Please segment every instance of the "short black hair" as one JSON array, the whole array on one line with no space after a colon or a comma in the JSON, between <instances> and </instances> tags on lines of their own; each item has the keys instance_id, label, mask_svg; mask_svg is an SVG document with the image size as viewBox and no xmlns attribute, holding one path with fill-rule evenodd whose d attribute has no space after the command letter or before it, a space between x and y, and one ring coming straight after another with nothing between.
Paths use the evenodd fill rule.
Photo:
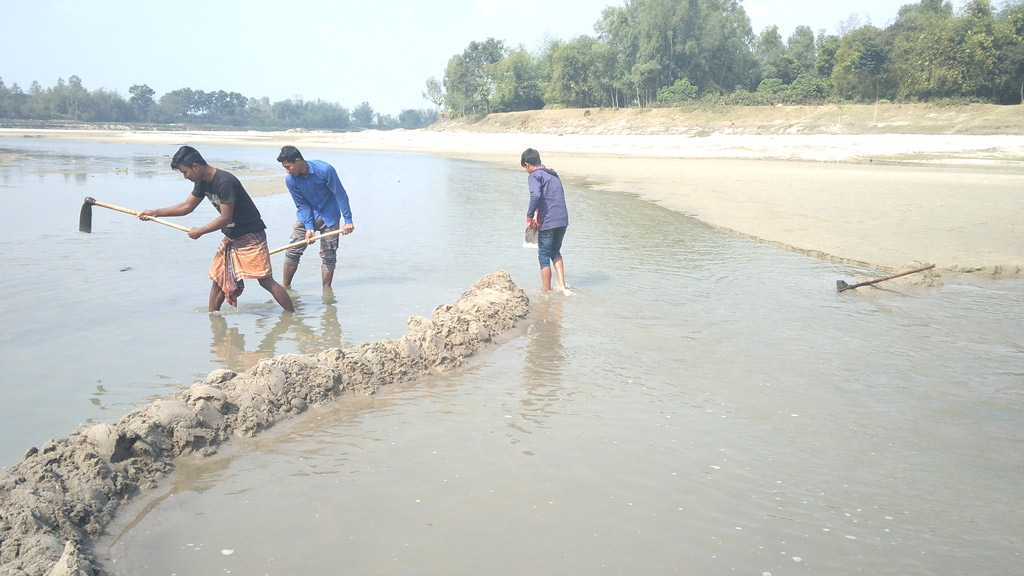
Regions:
<instances>
[{"instance_id":1,"label":"short black hair","mask_svg":"<svg viewBox=\"0 0 1024 576\"><path fill-rule=\"evenodd\" d=\"M178 169L179 165L184 165L188 167L198 164L205 167L207 163L200 153L193 147L185 145L180 147L171 159L171 169Z\"/></svg>"},{"instance_id":2,"label":"short black hair","mask_svg":"<svg viewBox=\"0 0 1024 576\"><path fill-rule=\"evenodd\" d=\"M300 151L295 146L289 145L284 145L277 159L278 162L293 162L298 159L304 159Z\"/></svg>"},{"instance_id":3,"label":"short black hair","mask_svg":"<svg viewBox=\"0 0 1024 576\"><path fill-rule=\"evenodd\" d=\"M541 161L540 156L538 151L532 148L527 148L523 153L521 157L521 166L525 166L526 164L530 164L534 166L541 166Z\"/></svg>"}]
</instances>

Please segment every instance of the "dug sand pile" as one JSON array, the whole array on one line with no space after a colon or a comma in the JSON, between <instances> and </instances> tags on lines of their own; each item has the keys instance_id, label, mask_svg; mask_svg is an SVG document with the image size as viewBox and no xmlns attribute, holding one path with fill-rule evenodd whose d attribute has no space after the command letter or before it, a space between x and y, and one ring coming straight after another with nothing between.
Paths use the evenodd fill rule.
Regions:
<instances>
[{"instance_id":1,"label":"dug sand pile","mask_svg":"<svg viewBox=\"0 0 1024 576\"><path fill-rule=\"evenodd\" d=\"M386 339L349 348L328 349L313 355L291 354L264 360L247 372L216 370L189 388L130 413L115 424L99 424L75 429L69 436L29 450L24 459L0 477L0 573L22 575L91 575L103 573L92 551L92 540L103 532L125 500L156 487L158 480L172 470L175 457L191 454L208 455L235 435L252 436L280 421L304 412L309 406L326 403L345 393L373 394L380 386L412 380L427 374L459 367L468 357L526 316L530 301L505 271L495 272L479 280L454 304L435 307L430 319L413 315L408 321L407 334L396 340Z\"/></svg>"}]
</instances>

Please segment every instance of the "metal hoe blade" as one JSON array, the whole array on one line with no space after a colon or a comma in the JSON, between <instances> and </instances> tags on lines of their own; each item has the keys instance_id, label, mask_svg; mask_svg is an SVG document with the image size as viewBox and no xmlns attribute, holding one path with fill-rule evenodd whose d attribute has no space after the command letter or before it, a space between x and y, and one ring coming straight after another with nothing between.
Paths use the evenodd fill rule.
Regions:
<instances>
[{"instance_id":1,"label":"metal hoe blade","mask_svg":"<svg viewBox=\"0 0 1024 576\"><path fill-rule=\"evenodd\" d=\"M81 208L79 224L79 231L87 233L91 233L92 227L92 206L95 201L92 197L86 197Z\"/></svg>"}]
</instances>

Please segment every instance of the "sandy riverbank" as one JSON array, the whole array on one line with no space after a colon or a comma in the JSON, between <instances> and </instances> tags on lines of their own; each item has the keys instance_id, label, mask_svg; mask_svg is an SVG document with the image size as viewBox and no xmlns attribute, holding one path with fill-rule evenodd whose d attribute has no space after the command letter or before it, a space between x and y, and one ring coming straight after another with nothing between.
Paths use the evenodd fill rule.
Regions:
<instances>
[{"instance_id":1,"label":"sandy riverbank","mask_svg":"<svg viewBox=\"0 0 1024 576\"><path fill-rule=\"evenodd\" d=\"M538 148L544 161L571 183L598 189L629 193L743 235L825 259L863 264L890 272L914 262L934 263L942 273L969 273L1002 277L1024 277L1024 236L1019 229L1024 213L1024 135L894 134L780 134L716 133L701 137L667 134L597 134L560 131L537 133L515 132L491 133L460 130L374 131L341 134L312 132L166 132L102 130L0 130L0 137L46 137L177 146L183 143L278 147L289 143L304 149L343 149L426 153L499 164L517 171L519 154L527 147ZM278 177L266 174L248 184L256 195L279 190Z\"/></svg>"}]
</instances>

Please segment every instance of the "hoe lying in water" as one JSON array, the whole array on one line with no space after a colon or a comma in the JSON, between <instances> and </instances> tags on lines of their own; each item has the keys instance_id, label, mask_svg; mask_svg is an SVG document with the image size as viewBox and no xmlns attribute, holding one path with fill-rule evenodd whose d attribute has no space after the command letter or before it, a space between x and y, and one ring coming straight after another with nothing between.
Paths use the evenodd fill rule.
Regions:
<instances>
[{"instance_id":1,"label":"hoe lying in water","mask_svg":"<svg viewBox=\"0 0 1024 576\"><path fill-rule=\"evenodd\" d=\"M929 265L909 270L897 273L887 276L850 285L842 280L837 280L837 291L841 293L843 291L873 284L907 275L924 271L934 268L934 264Z\"/></svg>"}]
</instances>

